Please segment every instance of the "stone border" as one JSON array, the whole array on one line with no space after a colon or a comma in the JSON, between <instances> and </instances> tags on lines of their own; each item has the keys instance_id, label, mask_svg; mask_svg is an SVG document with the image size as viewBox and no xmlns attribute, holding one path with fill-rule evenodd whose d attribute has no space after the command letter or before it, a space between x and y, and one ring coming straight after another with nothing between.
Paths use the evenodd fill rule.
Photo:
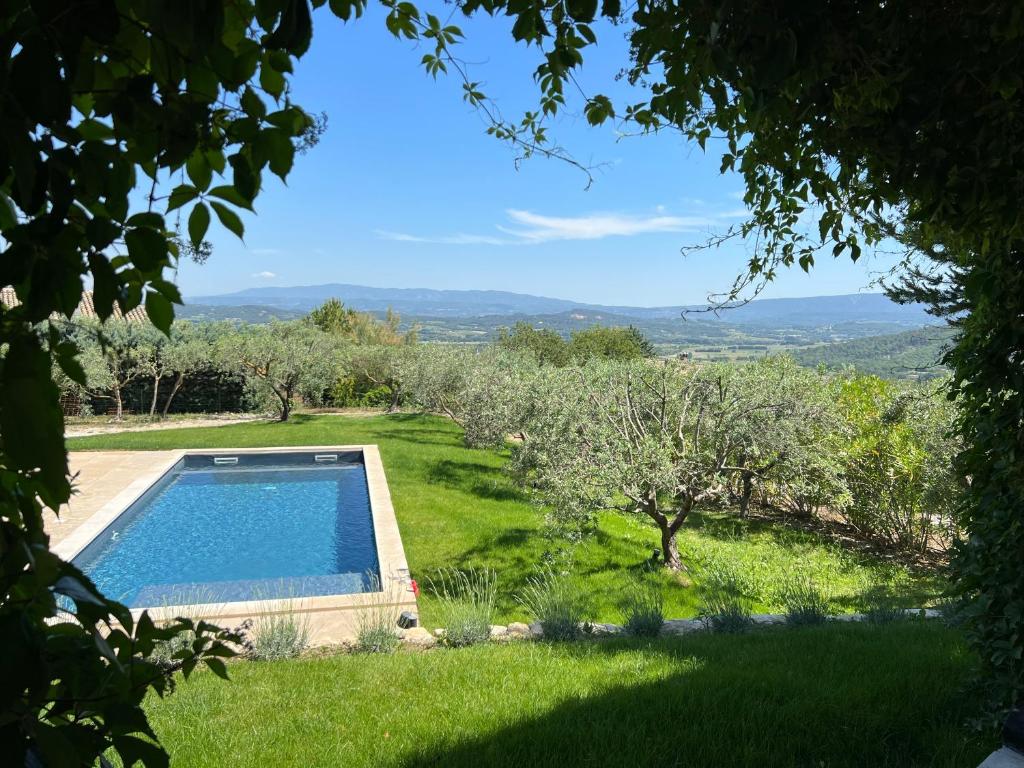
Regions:
<instances>
[{"instance_id":1,"label":"stone border","mask_svg":"<svg viewBox=\"0 0 1024 768\"><path fill-rule=\"evenodd\" d=\"M228 449L184 449L172 451L167 459L141 475L79 526L53 549L63 559L69 561L76 556L156 483L170 472L187 455L219 456L228 455L288 453L360 452L365 471L382 587L380 592L155 607L131 609L136 620L146 610L157 620L183 616L203 619L229 627L260 616L291 614L308 624L311 645L338 643L355 636L361 609L393 608L396 616L405 609L417 613L416 597L412 590L408 566L378 446L374 445L336 445L332 446L288 446Z\"/></svg>"},{"instance_id":2,"label":"stone border","mask_svg":"<svg viewBox=\"0 0 1024 768\"><path fill-rule=\"evenodd\" d=\"M540 622L529 623L513 622L507 625L491 625L490 630L490 641L543 639L544 633ZM680 636L698 632L712 631L708 621L700 618L687 619L665 619L659 633L660 637ZM408 645L415 647L433 647L443 639L445 630L439 627L432 632L422 627L416 627L400 631L400 638ZM613 623L589 622L580 626L580 633L577 640L597 639L628 635L624 627ZM788 624L786 614L750 614L750 627L777 626ZM924 608L903 609L905 618L938 619L942 613L936 609ZM825 621L845 623L868 621L866 614L854 613L828 616Z\"/></svg>"}]
</instances>

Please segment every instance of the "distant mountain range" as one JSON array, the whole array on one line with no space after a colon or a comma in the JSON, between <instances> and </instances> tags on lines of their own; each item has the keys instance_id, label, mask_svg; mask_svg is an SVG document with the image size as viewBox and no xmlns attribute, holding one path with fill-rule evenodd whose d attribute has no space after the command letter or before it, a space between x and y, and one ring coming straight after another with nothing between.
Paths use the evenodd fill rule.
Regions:
<instances>
[{"instance_id":1,"label":"distant mountain range","mask_svg":"<svg viewBox=\"0 0 1024 768\"><path fill-rule=\"evenodd\" d=\"M541 315L579 314L583 317L614 316L617 320L650 321L679 320L686 311L691 319L752 327L820 328L834 325L879 324L891 328L913 328L936 323L921 306L897 305L881 294L868 293L834 296L758 300L720 313L699 313L703 306L673 306L651 307L606 306L512 292L481 290L390 289L344 284L326 284L313 286L251 288L234 293L188 298L185 304L203 308L205 314L227 317L240 315L251 316L257 308L265 308L268 314L284 318L307 312L331 298L338 298L348 306L363 311L382 312L390 307L408 319L447 319L500 317L504 320Z\"/></svg>"}]
</instances>

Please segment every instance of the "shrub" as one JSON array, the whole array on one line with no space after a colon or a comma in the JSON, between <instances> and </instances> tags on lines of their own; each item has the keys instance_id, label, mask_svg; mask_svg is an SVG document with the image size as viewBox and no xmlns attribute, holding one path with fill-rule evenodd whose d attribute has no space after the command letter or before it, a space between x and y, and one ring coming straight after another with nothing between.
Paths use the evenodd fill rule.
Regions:
<instances>
[{"instance_id":1,"label":"shrub","mask_svg":"<svg viewBox=\"0 0 1024 768\"><path fill-rule=\"evenodd\" d=\"M439 623L446 629L441 642L452 647L466 646L487 641L490 636L490 628L493 615L497 583L495 573L488 569L462 571L453 568L440 570L436 579L430 579L430 588L437 598Z\"/></svg>"},{"instance_id":2,"label":"shrub","mask_svg":"<svg viewBox=\"0 0 1024 768\"><path fill-rule=\"evenodd\" d=\"M308 647L309 633L308 621L306 617L289 612L258 616L254 621L249 634L250 649L249 656L256 660L278 660L297 657Z\"/></svg>"},{"instance_id":3,"label":"shrub","mask_svg":"<svg viewBox=\"0 0 1024 768\"><path fill-rule=\"evenodd\" d=\"M358 400L356 393L356 383L354 377L350 376L340 376L334 383L330 391L327 399L333 405L337 407L344 407L352 405Z\"/></svg>"},{"instance_id":4,"label":"shrub","mask_svg":"<svg viewBox=\"0 0 1024 768\"><path fill-rule=\"evenodd\" d=\"M732 568L716 564L706 567L702 572L698 592L700 599L698 615L710 629L716 632L735 633L747 630L752 625L750 602L745 595L742 580Z\"/></svg>"},{"instance_id":5,"label":"shrub","mask_svg":"<svg viewBox=\"0 0 1024 768\"><path fill-rule=\"evenodd\" d=\"M360 399L361 405L368 408L385 408L390 406L392 402L393 394L392 388L386 385L381 385L368 390L364 393Z\"/></svg>"},{"instance_id":6,"label":"shrub","mask_svg":"<svg viewBox=\"0 0 1024 768\"><path fill-rule=\"evenodd\" d=\"M528 578L526 586L518 600L534 619L540 623L545 638L553 640L572 640L580 635L582 626L588 617L587 601L574 580L567 576L547 570L539 576Z\"/></svg>"},{"instance_id":7,"label":"shrub","mask_svg":"<svg viewBox=\"0 0 1024 768\"><path fill-rule=\"evenodd\" d=\"M659 634L664 622L663 596L660 584L649 575L637 580L629 586L623 599L622 610L625 631L631 635L643 637L653 637Z\"/></svg>"},{"instance_id":8,"label":"shrub","mask_svg":"<svg viewBox=\"0 0 1024 768\"><path fill-rule=\"evenodd\" d=\"M819 588L817 584L811 576L801 573L797 573L786 579L780 591L780 599L785 607L787 623L793 625L813 625L826 623L830 612L830 600L828 594Z\"/></svg>"}]
</instances>

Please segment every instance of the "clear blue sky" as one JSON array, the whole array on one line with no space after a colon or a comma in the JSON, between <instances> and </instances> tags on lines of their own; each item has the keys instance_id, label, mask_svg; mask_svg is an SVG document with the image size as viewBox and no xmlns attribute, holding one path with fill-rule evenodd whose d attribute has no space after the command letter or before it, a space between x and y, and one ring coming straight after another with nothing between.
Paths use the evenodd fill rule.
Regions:
<instances>
[{"instance_id":1,"label":"clear blue sky","mask_svg":"<svg viewBox=\"0 0 1024 768\"><path fill-rule=\"evenodd\" d=\"M719 156L711 146L707 155L675 135L619 139L612 127L590 128L583 119L579 100L550 128L553 137L582 162L601 166L589 191L582 173L563 162L533 158L516 169L512 150L485 134L481 117L463 101L457 77L429 79L418 62L427 49L387 34L379 8L373 6L361 20L344 25L322 9L314 16L314 45L300 62L293 80L294 99L308 110L329 113L329 128L318 147L297 159L287 187L267 172L255 216L247 216L245 244L214 224L210 230L216 253L204 267L183 263L178 280L186 297L267 285L285 286L340 282L377 286L508 290L607 304L654 305L693 303L727 287L748 258L741 247L681 257L680 248L703 240L742 217L741 179L718 174ZM505 19L458 20L468 37L459 51L507 117L536 106L536 89L531 77L537 52L512 42ZM862 290L888 261L877 257L855 264L825 259L809 275L790 270L764 294L773 297L850 293ZM590 92L622 93L613 76L628 60L621 29L602 28L600 46L590 52L580 82Z\"/></svg>"}]
</instances>

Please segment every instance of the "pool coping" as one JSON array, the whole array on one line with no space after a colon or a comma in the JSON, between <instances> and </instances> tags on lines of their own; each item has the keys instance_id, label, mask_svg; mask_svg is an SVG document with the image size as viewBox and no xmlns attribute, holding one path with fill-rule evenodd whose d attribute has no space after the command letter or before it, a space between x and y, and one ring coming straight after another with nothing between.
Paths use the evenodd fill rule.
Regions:
<instances>
[{"instance_id":1,"label":"pool coping","mask_svg":"<svg viewBox=\"0 0 1024 768\"><path fill-rule=\"evenodd\" d=\"M312 641L316 644L338 642L353 637L355 616L339 616L337 612L356 613L361 609L390 607L417 612L416 597L412 589L408 566L378 445L299 446L279 446L254 448L180 449L158 452L166 458L140 475L84 521L62 541L53 547L53 552L66 561L71 561L111 524L188 455L206 456L287 453L360 452L364 465L382 588L379 592L334 595L133 608L131 612L136 619L147 611L156 621L185 616L221 623L243 621L261 616L280 614L298 614L307 617Z\"/></svg>"}]
</instances>

